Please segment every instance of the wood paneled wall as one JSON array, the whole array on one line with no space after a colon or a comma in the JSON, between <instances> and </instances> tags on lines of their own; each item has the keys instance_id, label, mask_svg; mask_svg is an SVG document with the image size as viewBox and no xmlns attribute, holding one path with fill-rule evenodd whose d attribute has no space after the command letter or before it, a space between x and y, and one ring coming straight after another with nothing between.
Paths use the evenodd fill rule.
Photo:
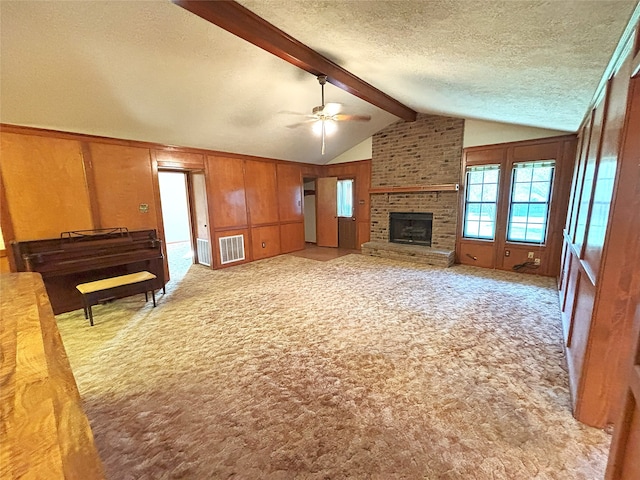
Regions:
<instances>
[{"instance_id":1,"label":"wood paneled wall","mask_svg":"<svg viewBox=\"0 0 640 480\"><path fill-rule=\"evenodd\" d=\"M635 340L632 335L633 313L631 308L640 302L637 278L640 274L637 262L631 261L640 241L640 191L637 186L640 175L640 153L638 115L633 113L640 105L640 88L636 78L634 89L629 88L634 65L640 61L635 49L628 48L579 132L579 147L575 162L570 204L565 228L560 285L562 317L574 413L577 419L592 426L603 427L617 420L624 397L629 366Z\"/></svg>"},{"instance_id":2,"label":"wood paneled wall","mask_svg":"<svg viewBox=\"0 0 640 480\"><path fill-rule=\"evenodd\" d=\"M121 226L131 229L156 228L163 239L163 223L160 205L158 169L204 172L209 221L208 232L200 232L199 238L213 238L213 268L221 268L218 245L219 238L242 233L245 240L245 262L304 249L303 176L323 176L329 168L356 180L359 222L368 224L368 194L370 170L367 161L328 167L295 163L228 153L176 147L7 125L3 125L0 134L2 149L0 158L0 198L2 213L2 227L7 245L13 240L28 240L57 237L62 231Z\"/></svg>"},{"instance_id":3,"label":"wood paneled wall","mask_svg":"<svg viewBox=\"0 0 640 480\"><path fill-rule=\"evenodd\" d=\"M573 161L575 157L576 143L575 134L557 137L468 148L463 151L463 172L467 166L489 164L500 164L500 170L495 237L493 241L466 238L462 237L463 219L459 223L459 227L456 254L459 263L483 267L510 270L516 265L529 261L528 252L534 252L535 258L540 258L540 267L524 271L549 276L557 276L560 271L561 252L563 239L562 233L569 195ZM537 160L556 160L552 191L546 243L542 245L529 243L510 242L506 240L508 213L511 189L513 163ZM460 211L464 211L464 195L460 195ZM463 173L463 181L467 179Z\"/></svg>"},{"instance_id":4,"label":"wood paneled wall","mask_svg":"<svg viewBox=\"0 0 640 480\"><path fill-rule=\"evenodd\" d=\"M0 164L6 201L6 213L11 220L11 224L2 228L7 246L11 240L30 240L57 236L63 231L90 229L94 227L85 173L81 142L74 140L9 133L3 132L0 138Z\"/></svg>"}]
</instances>

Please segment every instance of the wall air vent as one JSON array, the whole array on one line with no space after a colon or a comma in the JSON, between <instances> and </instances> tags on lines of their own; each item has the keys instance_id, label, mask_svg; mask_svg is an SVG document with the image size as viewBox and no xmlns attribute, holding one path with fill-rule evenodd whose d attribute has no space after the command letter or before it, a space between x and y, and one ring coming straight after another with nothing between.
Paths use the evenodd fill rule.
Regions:
<instances>
[{"instance_id":1,"label":"wall air vent","mask_svg":"<svg viewBox=\"0 0 640 480\"><path fill-rule=\"evenodd\" d=\"M245 260L244 243L244 235L235 235L233 236L223 237L219 238L221 264L225 264Z\"/></svg>"},{"instance_id":2,"label":"wall air vent","mask_svg":"<svg viewBox=\"0 0 640 480\"><path fill-rule=\"evenodd\" d=\"M211 266L211 255L209 245L209 241L210 240L206 239L196 238L197 253L197 257L198 263L207 266Z\"/></svg>"}]
</instances>

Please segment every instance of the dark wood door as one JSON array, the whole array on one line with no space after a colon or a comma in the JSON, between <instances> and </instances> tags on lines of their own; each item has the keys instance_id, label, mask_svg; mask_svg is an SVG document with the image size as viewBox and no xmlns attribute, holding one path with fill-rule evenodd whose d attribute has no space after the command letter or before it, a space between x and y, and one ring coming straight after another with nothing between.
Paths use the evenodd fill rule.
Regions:
<instances>
[{"instance_id":1,"label":"dark wood door","mask_svg":"<svg viewBox=\"0 0 640 480\"><path fill-rule=\"evenodd\" d=\"M317 238L317 245L327 247L338 247L338 229L337 206L337 177L321 177L317 179L316 199L317 205L316 232Z\"/></svg>"},{"instance_id":2,"label":"dark wood door","mask_svg":"<svg viewBox=\"0 0 640 480\"><path fill-rule=\"evenodd\" d=\"M338 223L338 245L340 248L351 249L356 249L356 227L357 225L355 217L340 217Z\"/></svg>"}]
</instances>

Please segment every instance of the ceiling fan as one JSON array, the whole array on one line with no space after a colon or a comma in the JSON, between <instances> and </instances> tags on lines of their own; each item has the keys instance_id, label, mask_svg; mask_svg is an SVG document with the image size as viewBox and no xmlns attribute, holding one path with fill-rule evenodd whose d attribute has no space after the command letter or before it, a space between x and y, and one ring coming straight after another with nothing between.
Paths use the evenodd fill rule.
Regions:
<instances>
[{"instance_id":1,"label":"ceiling fan","mask_svg":"<svg viewBox=\"0 0 640 480\"><path fill-rule=\"evenodd\" d=\"M306 115L309 119L305 121L290 125L287 128L293 128L312 123L314 132L321 136L321 154L325 155L325 138L337 129L336 122L343 121L359 121L366 122L371 120L371 116L367 115L359 115L345 114L341 113L342 104L338 103L325 103L324 89L327 79L327 75L319 75L317 78L321 86L321 105L317 106L312 109L312 114Z\"/></svg>"}]
</instances>

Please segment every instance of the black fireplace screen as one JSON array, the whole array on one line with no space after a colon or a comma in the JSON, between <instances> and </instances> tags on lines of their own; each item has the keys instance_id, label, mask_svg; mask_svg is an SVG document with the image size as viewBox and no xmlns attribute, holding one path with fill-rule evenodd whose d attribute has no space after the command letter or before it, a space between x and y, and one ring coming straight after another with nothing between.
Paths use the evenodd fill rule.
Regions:
<instances>
[{"instance_id":1,"label":"black fireplace screen","mask_svg":"<svg viewBox=\"0 0 640 480\"><path fill-rule=\"evenodd\" d=\"M389 238L390 242L420 245L431 246L433 213L413 212L405 213L391 212L390 217Z\"/></svg>"}]
</instances>

